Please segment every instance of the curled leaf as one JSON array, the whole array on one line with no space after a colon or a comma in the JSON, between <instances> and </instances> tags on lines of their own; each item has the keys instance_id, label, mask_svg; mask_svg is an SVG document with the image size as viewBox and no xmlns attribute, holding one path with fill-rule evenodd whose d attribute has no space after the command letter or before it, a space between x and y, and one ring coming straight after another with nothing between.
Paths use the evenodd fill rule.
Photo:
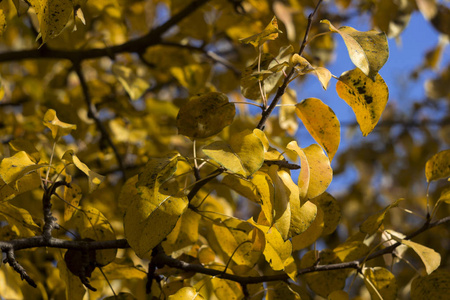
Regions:
<instances>
[{"instance_id":1,"label":"curled leaf","mask_svg":"<svg viewBox=\"0 0 450 300\"><path fill-rule=\"evenodd\" d=\"M93 192L101 184L105 177L95 172L90 170L88 166L79 160L79 158L75 155L73 150L67 150L62 157L62 159L67 161L70 164L74 164L77 168L88 176L89 182L89 193Z\"/></svg>"},{"instance_id":2,"label":"curled leaf","mask_svg":"<svg viewBox=\"0 0 450 300\"><path fill-rule=\"evenodd\" d=\"M278 36L279 33L283 32L278 29L278 25L277 18L274 16L271 21L262 32L249 37L238 40L242 43L247 44L251 44L256 48L260 46L269 40L275 40Z\"/></svg>"}]
</instances>

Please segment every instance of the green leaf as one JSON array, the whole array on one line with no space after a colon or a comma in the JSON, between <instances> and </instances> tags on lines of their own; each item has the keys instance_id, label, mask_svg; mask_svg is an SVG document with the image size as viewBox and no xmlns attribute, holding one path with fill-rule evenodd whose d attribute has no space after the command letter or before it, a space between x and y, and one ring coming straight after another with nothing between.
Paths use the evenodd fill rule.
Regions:
<instances>
[{"instance_id":1,"label":"green leaf","mask_svg":"<svg viewBox=\"0 0 450 300\"><path fill-rule=\"evenodd\" d=\"M157 245L164 240L176 225L178 220L188 207L188 199L180 190L176 181L170 181L170 180L177 168L179 154L170 154L161 158L151 158L147 164L144 170L139 176L137 183L137 188L139 196L134 198L127 208L124 218L124 233L130 245L139 257L143 257Z\"/></svg>"},{"instance_id":2,"label":"green leaf","mask_svg":"<svg viewBox=\"0 0 450 300\"><path fill-rule=\"evenodd\" d=\"M212 92L197 96L191 97L185 105L181 107L177 117L177 123L178 133L185 135L193 139L200 138L206 138L216 134L232 123L235 115L235 108L234 104L230 103L227 96L225 94L216 92Z\"/></svg>"},{"instance_id":3,"label":"green leaf","mask_svg":"<svg viewBox=\"0 0 450 300\"><path fill-rule=\"evenodd\" d=\"M328 24L330 31L339 33L342 37L347 47L350 58L355 65L357 67L367 76L374 80L378 72L386 62L389 56L389 49L386 34L372 30L365 32L361 32L354 29L354 28L345 26L338 29L333 26L328 20L323 20L320 22Z\"/></svg>"},{"instance_id":4,"label":"green leaf","mask_svg":"<svg viewBox=\"0 0 450 300\"><path fill-rule=\"evenodd\" d=\"M131 100L135 100L139 99L150 86L150 84L145 80L137 76L134 70L126 66L115 63L112 66L112 72L116 77L130 97Z\"/></svg>"},{"instance_id":5,"label":"green leaf","mask_svg":"<svg viewBox=\"0 0 450 300\"><path fill-rule=\"evenodd\" d=\"M396 280L393 274L386 269L381 267L376 267L374 268L365 268L363 272L364 276L364 281L367 288L373 300L393 300L397 299L397 294L398 288Z\"/></svg>"},{"instance_id":6,"label":"green leaf","mask_svg":"<svg viewBox=\"0 0 450 300\"><path fill-rule=\"evenodd\" d=\"M431 274L426 276L420 277L415 278L412 282L411 287L411 299L414 300L430 299L437 300L441 300L448 299L450 292L450 271L445 269L441 270L436 270Z\"/></svg>"},{"instance_id":7,"label":"green leaf","mask_svg":"<svg viewBox=\"0 0 450 300\"><path fill-rule=\"evenodd\" d=\"M56 110L50 109L45 113L44 117L43 124L51 130L54 141L58 141L60 137L70 134L72 130L76 130L77 126L73 124L66 123L59 120L56 114Z\"/></svg>"},{"instance_id":8,"label":"green leaf","mask_svg":"<svg viewBox=\"0 0 450 300\"><path fill-rule=\"evenodd\" d=\"M352 109L356 117L357 121L364 136L367 136L374 128L378 122L386 106L389 96L389 91L387 86L382 77L377 73L375 80L373 80L364 75L362 71L356 68L352 70L345 72L340 76L336 86L336 90L340 98L342 98Z\"/></svg>"},{"instance_id":9,"label":"green leaf","mask_svg":"<svg viewBox=\"0 0 450 300\"><path fill-rule=\"evenodd\" d=\"M303 276L309 287L317 294L325 298L332 292L336 290L342 290L345 286L345 281L347 276L347 272L342 272L342 270L334 270L330 271L327 271L304 274ZM305 254L302 258L300 264L300 268L305 268L310 267L316 264L317 258L321 259L320 260L320 264L323 265L341 263L340 259L336 255L332 250L326 249L320 252L316 251L310 251Z\"/></svg>"},{"instance_id":10,"label":"green leaf","mask_svg":"<svg viewBox=\"0 0 450 300\"><path fill-rule=\"evenodd\" d=\"M443 178L450 177L450 150L445 150L436 154L430 159L427 162L425 168L425 173L428 182L439 179Z\"/></svg>"},{"instance_id":11,"label":"green leaf","mask_svg":"<svg viewBox=\"0 0 450 300\"><path fill-rule=\"evenodd\" d=\"M336 153L340 142L340 123L333 111L319 99L315 98L307 98L296 105L296 112L298 116L302 121L308 131L311 135L326 151L331 162Z\"/></svg>"},{"instance_id":12,"label":"green leaf","mask_svg":"<svg viewBox=\"0 0 450 300\"><path fill-rule=\"evenodd\" d=\"M264 162L264 147L259 137L253 132L249 130L245 130L232 136L230 144L220 141L214 142L204 147L203 148L203 152L210 158L231 172L247 177L258 171ZM258 132L258 129L253 130Z\"/></svg>"},{"instance_id":13,"label":"green leaf","mask_svg":"<svg viewBox=\"0 0 450 300\"><path fill-rule=\"evenodd\" d=\"M256 48L260 46L264 43L269 40L275 40L278 36L279 33L283 33L278 28L277 18L274 16L271 21L262 32L249 37L238 40L242 43L247 44L251 44Z\"/></svg>"},{"instance_id":14,"label":"green leaf","mask_svg":"<svg viewBox=\"0 0 450 300\"><path fill-rule=\"evenodd\" d=\"M74 164L77 168L88 176L89 184L89 193L91 193L96 189L97 189L104 179L104 176L101 175L95 172L90 170L88 166L79 160L79 158L75 155L73 150L68 150L63 154L62 159L63 160L67 161L68 164Z\"/></svg>"}]
</instances>

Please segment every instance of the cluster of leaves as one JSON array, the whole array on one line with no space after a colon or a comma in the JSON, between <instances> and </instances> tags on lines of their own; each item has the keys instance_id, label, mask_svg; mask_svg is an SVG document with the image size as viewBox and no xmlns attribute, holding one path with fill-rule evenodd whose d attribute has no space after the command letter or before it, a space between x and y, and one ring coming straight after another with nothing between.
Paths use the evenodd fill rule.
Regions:
<instances>
[{"instance_id":1,"label":"cluster of leaves","mask_svg":"<svg viewBox=\"0 0 450 300\"><path fill-rule=\"evenodd\" d=\"M387 37L398 37L416 7L409 1L358 1L357 10L372 12L374 25L388 34L375 30L362 32L347 26L337 27L341 16L332 14L326 6L310 1L177 1L2 1L0 19L3 45L13 51L0 54L2 78L0 108L0 132L4 146L0 153L0 246L6 257L0 271L0 296L4 298L61 298L76 299L105 297L132 299L158 298L181 299L310 299L314 294L330 299L344 299L369 293L373 299L395 299L405 293L416 299L444 296L449 287L449 272L441 267L441 255L428 246L432 243L410 241L416 235L450 221L445 210L450 202L448 183L422 195L426 202L423 226L406 236L405 229L390 225L387 217L405 202L395 196L390 204L368 212L372 215L355 223L347 209L354 199L336 200L327 190L333 178L332 161L337 159L339 167L364 160L368 153L338 155L342 125L330 107L317 97L299 100L290 85L303 82L309 72L316 76L325 91L334 77L338 94L353 111L363 136L368 136L379 122L389 99L388 87L379 73L389 56ZM423 162L418 167L429 183L450 176L450 150L415 153ZM335 77L326 67L333 52L335 37L342 38L355 68ZM419 9L439 31L448 35L448 8L432 1L416 1ZM425 268L414 277L392 271L393 264L410 259L403 254L408 247L417 253ZM317 143L302 148L293 135L301 123ZM444 74L427 85L436 98L447 97ZM341 9L349 9L351 1L337 1ZM370 192L373 188L370 181L357 183ZM346 228L349 234L338 234L337 227ZM358 204L370 198L360 194ZM257 113L247 108L258 106Z\"/></svg>"}]
</instances>

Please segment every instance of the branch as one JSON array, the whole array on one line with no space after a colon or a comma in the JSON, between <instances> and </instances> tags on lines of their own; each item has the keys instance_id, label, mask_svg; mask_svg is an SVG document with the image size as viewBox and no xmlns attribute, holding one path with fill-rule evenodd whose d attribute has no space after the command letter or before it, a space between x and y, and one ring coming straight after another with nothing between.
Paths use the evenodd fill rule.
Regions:
<instances>
[{"instance_id":1,"label":"branch","mask_svg":"<svg viewBox=\"0 0 450 300\"><path fill-rule=\"evenodd\" d=\"M206 50L205 49L201 47L196 47L191 45L185 44L187 45L172 42L164 41L159 44L161 45L175 47L188 49L189 50L198 51L202 53L213 61L221 64L230 70L234 73L236 77L240 78L241 74L241 71L239 70L227 60L214 52Z\"/></svg>"},{"instance_id":2,"label":"branch","mask_svg":"<svg viewBox=\"0 0 450 300\"><path fill-rule=\"evenodd\" d=\"M10 248L6 253L6 257L4 261L4 263L8 263L16 272L20 274L22 280L26 280L29 285L35 288L37 288L37 286L35 282L30 277L27 273L25 269L17 262L15 258L14 251Z\"/></svg>"},{"instance_id":3,"label":"branch","mask_svg":"<svg viewBox=\"0 0 450 300\"><path fill-rule=\"evenodd\" d=\"M83 91L84 97L88 110L88 117L92 118L101 134L101 138L105 140L109 145L113 151L121 172L124 181L126 180L126 176L125 169L123 162L118 150L104 125L101 121L99 117L97 109L92 102L87 83L81 69L81 63L77 62L74 66L75 70L80 82Z\"/></svg>"},{"instance_id":4,"label":"branch","mask_svg":"<svg viewBox=\"0 0 450 300\"><path fill-rule=\"evenodd\" d=\"M187 196L188 200L191 201L195 196L200 189L206 184L210 181L215 178L226 170L219 168L208 175L204 178L201 179L195 183L195 184Z\"/></svg>"},{"instance_id":5,"label":"branch","mask_svg":"<svg viewBox=\"0 0 450 300\"><path fill-rule=\"evenodd\" d=\"M52 195L54 194L57 188L64 185L69 186L65 181L58 181L53 184L49 187L45 187L44 190L42 202L43 202L43 207L44 223L42 236L45 240L49 240L52 236L51 234L54 229L59 229L59 225L56 223L57 219L52 215L51 206L52 208L51 199Z\"/></svg>"},{"instance_id":6,"label":"branch","mask_svg":"<svg viewBox=\"0 0 450 300\"><path fill-rule=\"evenodd\" d=\"M262 130L264 129L264 126L268 118L278 103L285 92L295 72L295 68L293 67L285 78L282 85L278 89L274 98L271 103L269 107L268 107L262 112L261 119L256 128ZM301 56L306 46L309 33L311 29L313 19L319 7L323 0L319 0L314 10L308 17L308 21L307 26L302 44L298 53Z\"/></svg>"},{"instance_id":7,"label":"branch","mask_svg":"<svg viewBox=\"0 0 450 300\"><path fill-rule=\"evenodd\" d=\"M94 59L107 56L110 57L120 53L128 52L135 53L143 52L147 48L159 44L161 40L162 35L168 31L172 27L191 14L210 0L194 0L178 13L173 16L165 23L153 29L147 34L141 37L124 43L119 45L109 47L84 50L72 50L70 51L49 49L46 45L38 49L8 52L0 54L0 62L18 61L28 59L66 59L75 62L80 62L89 59Z\"/></svg>"}]
</instances>

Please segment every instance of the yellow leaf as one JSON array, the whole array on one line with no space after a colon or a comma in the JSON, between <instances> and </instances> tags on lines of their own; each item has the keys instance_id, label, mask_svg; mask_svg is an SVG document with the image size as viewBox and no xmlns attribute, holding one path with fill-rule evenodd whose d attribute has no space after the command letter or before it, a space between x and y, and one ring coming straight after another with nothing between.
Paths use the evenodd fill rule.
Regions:
<instances>
[{"instance_id":1,"label":"yellow leaf","mask_svg":"<svg viewBox=\"0 0 450 300\"><path fill-rule=\"evenodd\" d=\"M276 228L255 223L251 218L249 221L255 228L264 238L265 244L263 253L266 260L269 263L273 270L284 270L285 266L285 262L291 257L292 253L292 243L288 240L285 242L280 233Z\"/></svg>"},{"instance_id":2,"label":"yellow leaf","mask_svg":"<svg viewBox=\"0 0 450 300\"><path fill-rule=\"evenodd\" d=\"M135 298L132 294L128 293L121 292L114 296L110 296L102 299L105 300L135 300L138 298ZM111 280L108 276L107 278L110 280ZM107 276L106 274L105 272L105 276Z\"/></svg>"},{"instance_id":3,"label":"yellow leaf","mask_svg":"<svg viewBox=\"0 0 450 300\"><path fill-rule=\"evenodd\" d=\"M450 204L450 188L447 188L442 191L440 196L436 204L436 206L439 202L443 202L449 204Z\"/></svg>"},{"instance_id":4,"label":"yellow leaf","mask_svg":"<svg viewBox=\"0 0 450 300\"><path fill-rule=\"evenodd\" d=\"M181 66L174 66L170 67L169 71L178 81L182 86L189 90L189 93L192 95L197 94L205 90L205 82L209 81L211 74L211 67L209 63L194 63Z\"/></svg>"},{"instance_id":5,"label":"yellow leaf","mask_svg":"<svg viewBox=\"0 0 450 300\"><path fill-rule=\"evenodd\" d=\"M339 223L341 216L341 210L339 205L335 198L325 191L324 193L310 201L316 204L323 211L324 215L324 226L322 234L324 236L333 233L336 229Z\"/></svg>"},{"instance_id":6,"label":"yellow leaf","mask_svg":"<svg viewBox=\"0 0 450 300\"><path fill-rule=\"evenodd\" d=\"M211 264L215 262L216 256L215 252L208 246L204 245L200 247L200 248L197 256L200 263L204 265Z\"/></svg>"},{"instance_id":7,"label":"yellow leaf","mask_svg":"<svg viewBox=\"0 0 450 300\"><path fill-rule=\"evenodd\" d=\"M114 75L115 75L117 79L122 85L130 97L131 100L135 100L139 99L150 86L150 84L145 80L137 76L134 70L126 66L115 63L112 66L112 71Z\"/></svg>"},{"instance_id":8,"label":"yellow leaf","mask_svg":"<svg viewBox=\"0 0 450 300\"><path fill-rule=\"evenodd\" d=\"M62 159L67 161L69 164L73 163L77 168L88 176L89 182L89 193L93 192L94 190L98 188L98 187L104 179L104 176L101 175L95 172L90 170L88 166L79 160L79 158L75 155L73 150L68 150L63 154Z\"/></svg>"},{"instance_id":9,"label":"yellow leaf","mask_svg":"<svg viewBox=\"0 0 450 300\"><path fill-rule=\"evenodd\" d=\"M357 121L364 136L367 136L374 128L378 122L386 106L389 96L389 91L387 86L382 77L378 74L376 75L376 79L372 80L363 74L361 70L357 69L353 69L353 70L345 72L341 75L336 85L336 90L340 98L342 98L352 109L356 116Z\"/></svg>"},{"instance_id":10,"label":"yellow leaf","mask_svg":"<svg viewBox=\"0 0 450 300\"><path fill-rule=\"evenodd\" d=\"M195 288L191 287L183 287L174 294L169 296L168 299L171 300L198 300L205 299L204 297L199 294Z\"/></svg>"},{"instance_id":11,"label":"yellow leaf","mask_svg":"<svg viewBox=\"0 0 450 300\"><path fill-rule=\"evenodd\" d=\"M268 174L263 172L257 171L252 177L251 181L256 187L260 195L260 199L261 209L264 215L270 225L274 224L273 223L273 214L274 198L273 200L274 194L274 188L272 180Z\"/></svg>"},{"instance_id":12,"label":"yellow leaf","mask_svg":"<svg viewBox=\"0 0 450 300\"><path fill-rule=\"evenodd\" d=\"M292 240L292 245L294 251L303 249L313 244L321 235L323 231L324 225L324 214L322 210L317 206L317 212L316 216L314 220L308 228L302 233L293 237Z\"/></svg>"},{"instance_id":13,"label":"yellow leaf","mask_svg":"<svg viewBox=\"0 0 450 300\"><path fill-rule=\"evenodd\" d=\"M243 221L233 218L229 218L220 225L213 224L213 230L219 245L227 257L224 257L225 261L232 259L232 261L239 265L246 265L250 267L255 265L262 253L254 250L249 235L253 228L248 222Z\"/></svg>"},{"instance_id":14,"label":"yellow leaf","mask_svg":"<svg viewBox=\"0 0 450 300\"><path fill-rule=\"evenodd\" d=\"M187 103L178 111L177 121L178 133L185 135L193 139L200 138L206 138L214 135L220 132L224 128L232 123L235 115L235 108L234 104L230 103L227 96L225 94L216 92L211 92L198 96L191 97Z\"/></svg>"},{"instance_id":15,"label":"yellow leaf","mask_svg":"<svg viewBox=\"0 0 450 300\"><path fill-rule=\"evenodd\" d=\"M332 292L328 295L327 300L349 300L349 296L348 293L342 290L337 290Z\"/></svg>"},{"instance_id":16,"label":"yellow leaf","mask_svg":"<svg viewBox=\"0 0 450 300\"><path fill-rule=\"evenodd\" d=\"M8 202L0 202L0 215L4 217L15 233L21 238L25 238L34 236L41 233L40 227L35 223L31 214L26 210L22 208L17 207L13 205Z\"/></svg>"},{"instance_id":17,"label":"yellow leaf","mask_svg":"<svg viewBox=\"0 0 450 300\"><path fill-rule=\"evenodd\" d=\"M302 121L311 136L326 150L331 162L337 150L340 142L340 123L333 111L319 99L315 98L307 98L296 105L296 112L298 116Z\"/></svg>"},{"instance_id":18,"label":"yellow leaf","mask_svg":"<svg viewBox=\"0 0 450 300\"><path fill-rule=\"evenodd\" d=\"M82 197L82 194L81 189L77 184L71 183L71 187L64 187L64 191L63 198L66 202L65 204L64 215L64 221L66 222L71 219L71 218L76 210Z\"/></svg>"},{"instance_id":19,"label":"yellow leaf","mask_svg":"<svg viewBox=\"0 0 450 300\"><path fill-rule=\"evenodd\" d=\"M18 151L25 151L29 157L34 163L38 163L40 159L40 154L39 152L31 142L26 140L20 139L16 140L13 140L9 142L10 145L13 150Z\"/></svg>"},{"instance_id":20,"label":"yellow leaf","mask_svg":"<svg viewBox=\"0 0 450 300\"><path fill-rule=\"evenodd\" d=\"M256 48L260 46L264 43L269 40L275 40L278 36L279 33L283 33L278 28L277 18L274 16L271 21L262 32L246 38L240 39L240 42L246 44L250 43L251 44Z\"/></svg>"},{"instance_id":21,"label":"yellow leaf","mask_svg":"<svg viewBox=\"0 0 450 300\"><path fill-rule=\"evenodd\" d=\"M201 217L198 213L192 212L194 211L188 209L178 220L174 228L162 243L165 252L170 255L175 252L178 254L182 253L197 243L199 235L199 228L198 228Z\"/></svg>"},{"instance_id":22,"label":"yellow leaf","mask_svg":"<svg viewBox=\"0 0 450 300\"><path fill-rule=\"evenodd\" d=\"M220 141L214 142L204 147L203 148L203 152L209 157L227 169L227 170L243 176L247 177L258 171L264 162L264 146L260 139L251 130L246 130L233 135L229 144Z\"/></svg>"},{"instance_id":23,"label":"yellow leaf","mask_svg":"<svg viewBox=\"0 0 450 300\"><path fill-rule=\"evenodd\" d=\"M411 287L411 300L433 299L434 300L447 299L450 293L450 271L443 269L441 270L437 270L431 274L426 276L420 277L415 278L412 282Z\"/></svg>"},{"instance_id":24,"label":"yellow leaf","mask_svg":"<svg viewBox=\"0 0 450 300\"><path fill-rule=\"evenodd\" d=\"M23 193L34 189L41 186L41 178L37 172L33 172L19 178L15 183L14 188L7 184L0 178L0 201L6 201L12 199L16 196Z\"/></svg>"},{"instance_id":25,"label":"yellow leaf","mask_svg":"<svg viewBox=\"0 0 450 300\"><path fill-rule=\"evenodd\" d=\"M271 282L267 283L268 288L267 289L267 294L265 299L268 300L300 300L302 299L298 293L292 289L288 283L280 281L276 281L278 282Z\"/></svg>"},{"instance_id":26,"label":"yellow leaf","mask_svg":"<svg viewBox=\"0 0 450 300\"><path fill-rule=\"evenodd\" d=\"M429 275L439 267L441 262L441 255L432 249L417 243L413 242L409 240L400 240L401 243L411 248L418 254L425 266L427 274Z\"/></svg>"},{"instance_id":27,"label":"yellow leaf","mask_svg":"<svg viewBox=\"0 0 450 300\"><path fill-rule=\"evenodd\" d=\"M290 201L290 197L291 191L288 189L280 178L277 172L279 166L273 165L269 167L269 171L268 173L272 180L274 187L274 201L273 205L274 221L273 225L280 233L283 239L287 240L290 228L291 214Z\"/></svg>"},{"instance_id":28,"label":"yellow leaf","mask_svg":"<svg viewBox=\"0 0 450 300\"><path fill-rule=\"evenodd\" d=\"M384 218L388 210L394 207L398 206L399 201L403 200L402 199L398 199L393 203L389 205L382 210L373 215L372 215L368 218L361 224L359 228L361 232L371 235L375 233L382 224L384 220Z\"/></svg>"},{"instance_id":29,"label":"yellow leaf","mask_svg":"<svg viewBox=\"0 0 450 300\"><path fill-rule=\"evenodd\" d=\"M147 164L143 172L138 175L137 188L139 196L132 200L127 209L124 218L124 229L125 235L130 245L139 257L143 257L157 245L164 240L176 225L178 220L188 207L188 199L180 190L176 181L171 181L170 179L176 171L179 154L169 154L165 157L159 158L151 158Z\"/></svg>"},{"instance_id":30,"label":"yellow leaf","mask_svg":"<svg viewBox=\"0 0 450 300\"><path fill-rule=\"evenodd\" d=\"M285 147L288 149L293 151L297 154L300 159L300 163L301 167L300 173L298 179L299 194L302 202L300 203L304 203L304 199L306 199L307 191L308 193L308 188L310 183L310 179L311 173L309 165L308 160L305 153L298 145L296 141L292 141Z\"/></svg>"},{"instance_id":31,"label":"yellow leaf","mask_svg":"<svg viewBox=\"0 0 450 300\"><path fill-rule=\"evenodd\" d=\"M436 154L430 159L427 162L425 168L425 173L428 182L439 179L443 178L450 177L450 150L445 150Z\"/></svg>"},{"instance_id":32,"label":"yellow leaf","mask_svg":"<svg viewBox=\"0 0 450 300\"><path fill-rule=\"evenodd\" d=\"M330 293L337 290L342 290L345 286L345 281L347 276L347 272L342 272L342 270L333 270L331 271L327 271L304 274L303 276L309 287L317 294L325 298L327 298ZM316 262L319 257L321 266L322 265L341 263L340 259L338 258L332 250L326 249L320 252L316 251L310 251L305 254L302 258L300 264L300 268L305 268L313 266Z\"/></svg>"},{"instance_id":33,"label":"yellow leaf","mask_svg":"<svg viewBox=\"0 0 450 300\"><path fill-rule=\"evenodd\" d=\"M310 178L307 195L306 196L307 199L311 199L316 197L322 194L327 188L331 182L333 176L333 172L330 165L330 161L328 157L324 154L323 150L316 144L313 144L303 149L303 150L307 158L310 171Z\"/></svg>"},{"instance_id":34,"label":"yellow leaf","mask_svg":"<svg viewBox=\"0 0 450 300\"><path fill-rule=\"evenodd\" d=\"M346 241L338 246L334 249L333 250L343 263L344 262L352 261L358 259L359 259L365 256L369 251L369 247L366 245L361 241Z\"/></svg>"},{"instance_id":35,"label":"yellow leaf","mask_svg":"<svg viewBox=\"0 0 450 300\"><path fill-rule=\"evenodd\" d=\"M338 29L333 26L328 20L323 20L320 22L328 24L330 31L339 33L342 37L347 47L350 58L355 65L357 67L367 76L374 80L378 72L386 62L389 56L389 51L387 39L384 33L375 31L373 30L365 32L361 32L354 29L354 28L345 26Z\"/></svg>"},{"instance_id":36,"label":"yellow leaf","mask_svg":"<svg viewBox=\"0 0 450 300\"><path fill-rule=\"evenodd\" d=\"M73 226L77 231L82 239L90 239L100 241L115 240L116 238L113 228L106 217L99 211L95 207L85 206L74 212L72 217L68 223L68 226ZM102 266L106 265L113 261L116 257L117 249L96 250L96 262Z\"/></svg>"},{"instance_id":37,"label":"yellow leaf","mask_svg":"<svg viewBox=\"0 0 450 300\"><path fill-rule=\"evenodd\" d=\"M222 180L222 184L223 184L232 189L241 195L250 200L256 203L262 203L261 195L256 185L250 180L246 180L232 174L227 174Z\"/></svg>"},{"instance_id":38,"label":"yellow leaf","mask_svg":"<svg viewBox=\"0 0 450 300\"><path fill-rule=\"evenodd\" d=\"M50 109L45 113L44 117L43 124L51 130L53 138L54 138L56 142L62 136L64 136L70 134L72 130L74 130L78 127L75 125L66 123L61 121L57 118L56 111L52 109Z\"/></svg>"},{"instance_id":39,"label":"yellow leaf","mask_svg":"<svg viewBox=\"0 0 450 300\"><path fill-rule=\"evenodd\" d=\"M236 299L242 299L244 298L241 287L239 283L226 280L215 277L207 277L197 282L194 287L203 298L199 298L202 299L216 299L221 300ZM231 273L229 270L227 273ZM200 299L195 298L196 300ZM223 267L220 268L223 269Z\"/></svg>"},{"instance_id":40,"label":"yellow leaf","mask_svg":"<svg viewBox=\"0 0 450 300\"><path fill-rule=\"evenodd\" d=\"M10 184L14 183L21 178L27 174L36 170L43 167L47 167L49 165L43 164L38 165L33 162L26 153L25 151L19 151L14 156L7 158L3 159L0 164L0 176L6 184ZM16 185L12 186L17 189Z\"/></svg>"},{"instance_id":41,"label":"yellow leaf","mask_svg":"<svg viewBox=\"0 0 450 300\"><path fill-rule=\"evenodd\" d=\"M135 175L127 180L123 186L120 192L118 200L118 206L122 213L125 213L126 210L132 202L140 197L137 190L136 185L138 181L138 175Z\"/></svg>"},{"instance_id":42,"label":"yellow leaf","mask_svg":"<svg viewBox=\"0 0 450 300\"><path fill-rule=\"evenodd\" d=\"M2 36L6 28L6 19L3 9L0 9L0 36ZM2 97L3 98L2 96L0 99L0 101Z\"/></svg>"},{"instance_id":43,"label":"yellow leaf","mask_svg":"<svg viewBox=\"0 0 450 300\"><path fill-rule=\"evenodd\" d=\"M371 295L372 299L385 300L393 300L397 299L397 293L398 287L394 275L386 269L381 267L377 267L373 268L365 268L363 272L364 276L364 280L366 287Z\"/></svg>"},{"instance_id":44,"label":"yellow leaf","mask_svg":"<svg viewBox=\"0 0 450 300\"><path fill-rule=\"evenodd\" d=\"M281 128L287 131L290 135L294 135L298 128L298 123L295 112L296 110L295 106L297 99L295 90L288 88L281 98L281 105L279 115L279 123Z\"/></svg>"},{"instance_id":45,"label":"yellow leaf","mask_svg":"<svg viewBox=\"0 0 450 300\"><path fill-rule=\"evenodd\" d=\"M101 268L106 277L110 280L124 280L122 279L129 280L138 279L142 280L147 277L145 271L135 266L125 259L116 259L116 260L105 266ZM101 281L106 280L101 272L94 271L91 278L92 281Z\"/></svg>"},{"instance_id":46,"label":"yellow leaf","mask_svg":"<svg viewBox=\"0 0 450 300\"><path fill-rule=\"evenodd\" d=\"M306 59L301 56L297 54L295 54L291 57L290 64L295 66L296 69L301 75L309 73L312 73L316 75L321 83L324 90L326 90L328 86L330 80L332 76L330 71L328 69L321 67L314 68Z\"/></svg>"}]
</instances>

